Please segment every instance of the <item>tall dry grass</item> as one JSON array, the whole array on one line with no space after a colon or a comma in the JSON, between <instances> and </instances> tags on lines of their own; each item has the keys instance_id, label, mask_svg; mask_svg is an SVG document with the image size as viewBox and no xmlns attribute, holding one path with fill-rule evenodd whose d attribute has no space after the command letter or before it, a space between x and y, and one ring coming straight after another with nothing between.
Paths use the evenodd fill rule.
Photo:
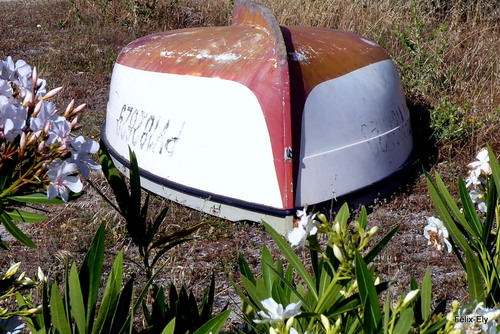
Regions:
<instances>
[{"instance_id":1,"label":"tall dry grass","mask_svg":"<svg viewBox=\"0 0 500 334\"><path fill-rule=\"evenodd\" d=\"M431 122L437 142L441 145L466 147L468 156L487 141L499 149L500 141L495 134L500 128L500 70L500 3L496 0L431 0L353 0L261 0L275 13L280 25L309 25L351 31L372 39L388 50L398 67L408 96L431 109ZM131 0L117 1L95 0L70 0L72 16L83 21L97 19L107 25L117 25L130 30L136 35L146 34L154 31L205 26L230 25L232 6L231 0Z\"/></svg>"},{"instance_id":2,"label":"tall dry grass","mask_svg":"<svg viewBox=\"0 0 500 334\"><path fill-rule=\"evenodd\" d=\"M421 99L431 108L438 107L436 113L433 126L442 128L435 130L444 145L447 139L455 144L459 141L463 144L464 136L472 151L487 141L498 147L500 140L498 134L500 127L500 3L496 0L457 1L445 0L436 1L358 0L353 1L335 0L314 1L308 0L262 0L275 12L279 22L284 25L311 25L351 31L373 39L388 51L397 64L408 96Z\"/></svg>"}]
</instances>

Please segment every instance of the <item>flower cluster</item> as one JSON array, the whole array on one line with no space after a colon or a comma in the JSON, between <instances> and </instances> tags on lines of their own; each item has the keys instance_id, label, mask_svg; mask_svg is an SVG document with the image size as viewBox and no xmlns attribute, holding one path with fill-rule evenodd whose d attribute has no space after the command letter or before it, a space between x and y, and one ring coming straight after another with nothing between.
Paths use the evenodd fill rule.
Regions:
<instances>
[{"instance_id":1,"label":"flower cluster","mask_svg":"<svg viewBox=\"0 0 500 334\"><path fill-rule=\"evenodd\" d=\"M448 239L449 235L448 231L441 220L435 217L431 217L427 218L428 225L424 229L424 237L428 240L428 244L433 246L436 250L440 251L446 249L450 253L452 249L452 246Z\"/></svg>"},{"instance_id":2,"label":"flower cluster","mask_svg":"<svg viewBox=\"0 0 500 334\"><path fill-rule=\"evenodd\" d=\"M98 145L95 141L79 136L73 137L71 132L81 128L79 124L85 104L75 106L74 100L69 103L62 116L58 114L55 104L48 100L61 91L62 87L51 90L47 92L45 80L38 78L37 70L22 60L14 61L9 57L4 61L0 61L0 172L4 175L17 175L1 190L0 199L18 193L20 189L26 188L47 187L47 193L48 199L53 199L59 195L66 202L69 198L69 190L76 193L82 190L82 182L74 175L79 171L84 178L89 178L89 169L100 169L98 165L88 156L98 151Z\"/></svg>"},{"instance_id":3,"label":"flower cluster","mask_svg":"<svg viewBox=\"0 0 500 334\"><path fill-rule=\"evenodd\" d=\"M41 282L47 280L39 267L38 272L38 280L34 280L26 276L25 272L20 273L19 270L20 266L20 262L19 262L12 265L0 279L0 302L8 298L15 298L18 292L22 290L28 290L34 288ZM34 306L30 303L27 303L27 307L19 310L17 311L10 311L6 308L0 305L0 319L11 319L18 316L29 316L40 312L42 308ZM8 322L4 322L0 325L0 329L8 325ZM26 299L25 298L26 303L30 300Z\"/></svg>"},{"instance_id":4,"label":"flower cluster","mask_svg":"<svg viewBox=\"0 0 500 334\"><path fill-rule=\"evenodd\" d=\"M483 307L483 303L478 303L472 312L469 313L467 309L458 310L458 314L454 316L456 324L454 325L455 332L466 334L479 333L495 334L498 333L497 328L498 325L497 320L500 316L500 310Z\"/></svg>"},{"instance_id":5,"label":"flower cluster","mask_svg":"<svg viewBox=\"0 0 500 334\"><path fill-rule=\"evenodd\" d=\"M302 210L298 210L296 215L298 219L294 223L294 228L288 233L287 237L290 243L293 247L298 246L305 247L306 243L308 237L317 233L318 229L319 222L315 221L316 214L307 214L307 206Z\"/></svg>"},{"instance_id":6,"label":"flower cluster","mask_svg":"<svg viewBox=\"0 0 500 334\"><path fill-rule=\"evenodd\" d=\"M466 179L466 186L471 189L469 193L472 200L477 206L479 211L486 213L487 209L486 202L487 185L487 181L488 177L492 174L492 172L489 160L488 150L485 148L478 153L476 157L476 161L468 164L469 173Z\"/></svg>"}]
</instances>

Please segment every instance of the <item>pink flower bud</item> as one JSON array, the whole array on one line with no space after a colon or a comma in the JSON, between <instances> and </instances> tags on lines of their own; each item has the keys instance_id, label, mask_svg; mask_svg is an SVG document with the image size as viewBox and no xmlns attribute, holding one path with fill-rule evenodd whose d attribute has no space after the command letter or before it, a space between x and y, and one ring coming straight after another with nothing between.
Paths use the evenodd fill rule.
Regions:
<instances>
[{"instance_id":1,"label":"pink flower bud","mask_svg":"<svg viewBox=\"0 0 500 334\"><path fill-rule=\"evenodd\" d=\"M27 141L27 145L30 146L31 146L40 138L42 131L38 131L34 133L31 133Z\"/></svg>"},{"instance_id":2,"label":"pink flower bud","mask_svg":"<svg viewBox=\"0 0 500 334\"><path fill-rule=\"evenodd\" d=\"M65 118L68 118L70 114L73 109L75 101L73 100L75 99L71 100L70 102L66 108L64 115Z\"/></svg>"},{"instance_id":3,"label":"pink flower bud","mask_svg":"<svg viewBox=\"0 0 500 334\"><path fill-rule=\"evenodd\" d=\"M54 96L60 92L63 88L62 86L57 88L56 88L49 91L42 99L43 100L48 99Z\"/></svg>"},{"instance_id":4,"label":"pink flower bud","mask_svg":"<svg viewBox=\"0 0 500 334\"><path fill-rule=\"evenodd\" d=\"M33 101L33 95L31 91L28 91L26 94L26 95L23 101L23 106L27 106L31 104Z\"/></svg>"},{"instance_id":5,"label":"pink flower bud","mask_svg":"<svg viewBox=\"0 0 500 334\"><path fill-rule=\"evenodd\" d=\"M76 128L82 117L82 114L77 114L75 118L71 121L71 128L72 130L76 130Z\"/></svg>"},{"instance_id":6,"label":"pink flower bud","mask_svg":"<svg viewBox=\"0 0 500 334\"><path fill-rule=\"evenodd\" d=\"M43 131L45 132L43 133L48 133L50 129L50 121L46 121L48 122L46 123Z\"/></svg>"},{"instance_id":7,"label":"pink flower bud","mask_svg":"<svg viewBox=\"0 0 500 334\"><path fill-rule=\"evenodd\" d=\"M22 132L21 134L19 147L18 148L18 156L21 161L24 157L25 150L27 142L27 137L25 132Z\"/></svg>"},{"instance_id":8,"label":"pink flower bud","mask_svg":"<svg viewBox=\"0 0 500 334\"><path fill-rule=\"evenodd\" d=\"M40 100L36 105L33 112L32 117L36 117L40 111L43 103L43 100Z\"/></svg>"},{"instance_id":9,"label":"pink flower bud","mask_svg":"<svg viewBox=\"0 0 500 334\"><path fill-rule=\"evenodd\" d=\"M83 110L86 106L85 102L84 104L82 104L77 107L73 110L73 114L77 114Z\"/></svg>"},{"instance_id":10,"label":"pink flower bud","mask_svg":"<svg viewBox=\"0 0 500 334\"><path fill-rule=\"evenodd\" d=\"M43 152L45 147L45 141L41 141L38 146L37 151L39 152Z\"/></svg>"},{"instance_id":11,"label":"pink flower bud","mask_svg":"<svg viewBox=\"0 0 500 334\"><path fill-rule=\"evenodd\" d=\"M32 76L33 86L34 87L36 88L37 84L38 76L37 68L35 67L34 67L32 72Z\"/></svg>"}]
</instances>

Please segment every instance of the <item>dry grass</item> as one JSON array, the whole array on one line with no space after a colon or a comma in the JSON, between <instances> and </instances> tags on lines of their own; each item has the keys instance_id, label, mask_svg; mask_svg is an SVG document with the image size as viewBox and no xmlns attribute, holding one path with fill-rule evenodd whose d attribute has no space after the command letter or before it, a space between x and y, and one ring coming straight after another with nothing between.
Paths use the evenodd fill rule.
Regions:
<instances>
[{"instance_id":1,"label":"dry grass","mask_svg":"<svg viewBox=\"0 0 500 334\"><path fill-rule=\"evenodd\" d=\"M497 0L420 1L370 0L265 0L282 25L313 25L353 31L372 39L387 49L397 64L403 80L411 111L415 119L426 120L430 113L431 124L441 124L434 129L437 155L432 157L428 168L441 173L447 184L453 184L480 147L488 142L500 153L500 70L500 7ZM97 139L105 116L109 82L113 63L122 47L136 38L156 31L188 27L226 25L230 23L231 1L215 0L154 1L58 0L40 0L0 3L1 22L0 27L0 60L9 55L36 65L50 85L62 85L66 88L59 100L61 108L71 98L88 105L83 133ZM436 253L427 247L422 232L426 217L435 214L423 178L419 176L405 191L388 201L382 201L373 206L369 224L382 226L382 231L400 223L400 230L382 257L377 260L378 271L385 279L397 279L395 295L408 288L410 275L421 279L427 266L431 267L436 298L467 300L465 276L452 255ZM212 272L217 272L217 298L220 306L233 295L222 270L221 259L230 272L235 273L237 252L243 252L253 267L259 267L259 251L264 243L273 248L261 226L222 221L156 198L155 207L167 204L171 207L164 229L174 229L204 220L208 223L196 236L196 240L175 249L165 260L170 262L161 281L187 281L200 296ZM137 264L137 253L131 244L119 219L92 190L88 188L88 193L76 203L55 210L45 222L22 227L36 242L39 248L33 252L11 241L12 251L0 253L0 269L15 261L23 261L26 269L33 274L38 265L53 276L61 270L66 256L78 259L82 257L99 222L103 220L107 222L108 249L110 256L120 250L126 250L128 272L142 273ZM103 178L95 174L94 181L105 186ZM421 141L429 142L425 130ZM155 9L147 6L156 3Z\"/></svg>"}]
</instances>

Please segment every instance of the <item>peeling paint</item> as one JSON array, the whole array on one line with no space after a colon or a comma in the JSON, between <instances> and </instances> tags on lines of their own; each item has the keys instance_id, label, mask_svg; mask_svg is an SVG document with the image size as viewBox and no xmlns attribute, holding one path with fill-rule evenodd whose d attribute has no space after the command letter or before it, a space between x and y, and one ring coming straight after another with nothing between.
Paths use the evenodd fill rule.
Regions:
<instances>
[{"instance_id":1,"label":"peeling paint","mask_svg":"<svg viewBox=\"0 0 500 334\"><path fill-rule=\"evenodd\" d=\"M379 47L380 46L376 43L367 39L361 37L360 40L367 44L375 47Z\"/></svg>"}]
</instances>

